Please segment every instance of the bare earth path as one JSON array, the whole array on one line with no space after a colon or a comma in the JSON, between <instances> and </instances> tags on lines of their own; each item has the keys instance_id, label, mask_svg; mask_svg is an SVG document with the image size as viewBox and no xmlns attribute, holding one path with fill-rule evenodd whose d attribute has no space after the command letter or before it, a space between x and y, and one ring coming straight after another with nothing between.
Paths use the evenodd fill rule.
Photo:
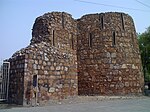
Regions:
<instances>
[{"instance_id":1,"label":"bare earth path","mask_svg":"<svg viewBox=\"0 0 150 112\"><path fill-rule=\"evenodd\" d=\"M0 112L150 112L150 97L144 97L142 98L138 98L124 99L102 100L103 101L97 100L90 100L77 103L68 104L54 105L50 106L34 107L17 107L9 109L1 109Z\"/></svg>"}]
</instances>

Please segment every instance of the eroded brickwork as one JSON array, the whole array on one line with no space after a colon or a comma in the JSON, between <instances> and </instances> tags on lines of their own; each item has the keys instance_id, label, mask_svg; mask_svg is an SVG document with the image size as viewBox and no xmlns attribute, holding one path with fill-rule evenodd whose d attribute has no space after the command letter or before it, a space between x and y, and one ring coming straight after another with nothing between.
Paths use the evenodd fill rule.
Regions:
<instances>
[{"instance_id":1,"label":"eroded brickwork","mask_svg":"<svg viewBox=\"0 0 150 112\"><path fill-rule=\"evenodd\" d=\"M117 95L140 94L143 84L143 76L141 70L141 63L139 51L134 24L132 19L129 15L122 13L108 13L92 14L86 15L77 20L73 19L70 14L63 12L53 12L51 13L47 13L37 18L33 26L32 37L30 45L23 49L15 53L9 60L11 63L10 78L9 97L10 101L20 104L30 104L36 97L39 102L44 102L50 100L60 100L65 98L72 97L79 95ZM33 79L34 75L38 77L38 88L34 88L34 83ZM22 88L21 92L20 89L16 90L15 88ZM16 96L20 94L19 100ZM38 94L34 94L35 90Z\"/></svg>"}]
</instances>

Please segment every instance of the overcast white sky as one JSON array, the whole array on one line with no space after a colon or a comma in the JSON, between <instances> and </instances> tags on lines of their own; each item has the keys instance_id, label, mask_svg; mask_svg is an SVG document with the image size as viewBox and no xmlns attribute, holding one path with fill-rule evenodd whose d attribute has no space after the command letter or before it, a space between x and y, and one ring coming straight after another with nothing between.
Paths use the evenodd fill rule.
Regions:
<instances>
[{"instance_id":1,"label":"overcast white sky","mask_svg":"<svg viewBox=\"0 0 150 112\"><path fill-rule=\"evenodd\" d=\"M31 37L32 39L31 30L34 22L36 18L37 17L44 14L45 13L55 11L64 11L70 13L75 18L79 18L83 15L91 13L112 12L121 12L128 13L134 20L137 32L140 33L144 32L149 25L150 27L150 0L0 0L0 60L8 58L16 51L27 46L30 42ZM80 2L82 1L93 2L93 3ZM144 5L137 1L139 1L143 3L147 5ZM112 6L107 6L110 5Z\"/></svg>"}]
</instances>

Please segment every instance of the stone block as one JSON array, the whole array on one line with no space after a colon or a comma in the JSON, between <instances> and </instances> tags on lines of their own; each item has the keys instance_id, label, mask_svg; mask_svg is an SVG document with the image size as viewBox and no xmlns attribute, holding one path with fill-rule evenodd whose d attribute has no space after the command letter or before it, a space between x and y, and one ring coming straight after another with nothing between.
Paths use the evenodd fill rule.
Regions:
<instances>
[{"instance_id":1,"label":"stone block","mask_svg":"<svg viewBox=\"0 0 150 112\"><path fill-rule=\"evenodd\" d=\"M58 66L57 65L56 70L60 70L61 68L62 67Z\"/></svg>"},{"instance_id":2,"label":"stone block","mask_svg":"<svg viewBox=\"0 0 150 112\"><path fill-rule=\"evenodd\" d=\"M127 68L126 64L124 64L120 67L123 68Z\"/></svg>"},{"instance_id":3,"label":"stone block","mask_svg":"<svg viewBox=\"0 0 150 112\"><path fill-rule=\"evenodd\" d=\"M129 82L125 82L125 87L129 87Z\"/></svg>"},{"instance_id":4,"label":"stone block","mask_svg":"<svg viewBox=\"0 0 150 112\"><path fill-rule=\"evenodd\" d=\"M111 57L114 58L116 57L116 53L111 53Z\"/></svg>"},{"instance_id":5,"label":"stone block","mask_svg":"<svg viewBox=\"0 0 150 112\"><path fill-rule=\"evenodd\" d=\"M51 65L50 70L54 71L52 70L55 70L55 68L56 67L52 66Z\"/></svg>"},{"instance_id":6,"label":"stone block","mask_svg":"<svg viewBox=\"0 0 150 112\"><path fill-rule=\"evenodd\" d=\"M49 93L54 93L55 92L55 88L54 87L50 87L52 88L49 88Z\"/></svg>"}]
</instances>

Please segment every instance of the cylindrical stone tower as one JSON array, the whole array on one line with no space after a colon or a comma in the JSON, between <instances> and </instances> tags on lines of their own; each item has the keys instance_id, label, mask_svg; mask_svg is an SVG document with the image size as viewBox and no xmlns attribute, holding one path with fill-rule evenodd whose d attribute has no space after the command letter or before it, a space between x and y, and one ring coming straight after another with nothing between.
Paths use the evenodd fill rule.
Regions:
<instances>
[{"instance_id":1,"label":"cylindrical stone tower","mask_svg":"<svg viewBox=\"0 0 150 112\"><path fill-rule=\"evenodd\" d=\"M81 95L122 95L135 94L139 94L143 91L141 89L143 85L143 78L140 54L139 52L138 41L137 42L135 27L132 19L129 15L122 13L110 12L108 13L92 14L86 15L82 17L78 21L78 43L77 47L78 67L78 94Z\"/></svg>"}]
</instances>

